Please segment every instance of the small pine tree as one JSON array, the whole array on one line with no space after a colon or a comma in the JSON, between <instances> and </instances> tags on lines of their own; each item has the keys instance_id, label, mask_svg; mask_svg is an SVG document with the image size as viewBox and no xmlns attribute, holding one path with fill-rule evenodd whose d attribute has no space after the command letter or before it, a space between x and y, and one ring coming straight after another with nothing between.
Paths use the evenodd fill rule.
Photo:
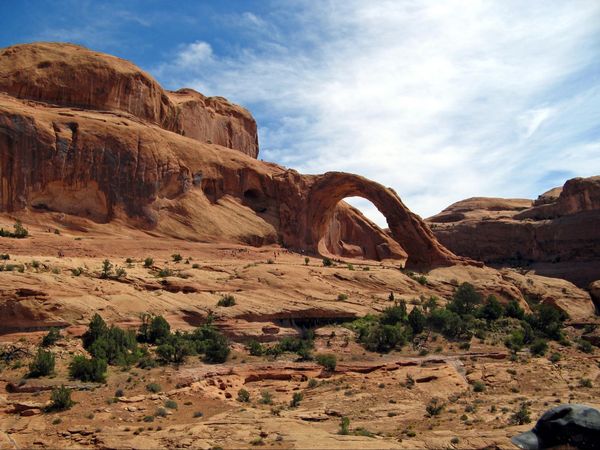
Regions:
<instances>
[{"instance_id":1,"label":"small pine tree","mask_svg":"<svg viewBox=\"0 0 600 450\"><path fill-rule=\"evenodd\" d=\"M46 376L52 374L55 368L55 357L50 351L46 351L41 348L39 348L33 361L29 367L29 375L27 376L34 378Z\"/></svg>"},{"instance_id":2,"label":"small pine tree","mask_svg":"<svg viewBox=\"0 0 600 450\"><path fill-rule=\"evenodd\" d=\"M105 259L102 264L102 267L101 278L108 278L111 276L112 272L113 264L107 259Z\"/></svg>"}]
</instances>

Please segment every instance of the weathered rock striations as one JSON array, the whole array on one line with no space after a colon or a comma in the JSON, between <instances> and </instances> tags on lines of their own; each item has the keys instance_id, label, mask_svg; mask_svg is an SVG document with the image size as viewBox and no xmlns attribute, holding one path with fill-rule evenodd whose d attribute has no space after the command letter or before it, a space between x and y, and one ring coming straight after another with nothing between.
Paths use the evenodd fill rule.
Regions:
<instances>
[{"instance_id":1,"label":"weathered rock striations","mask_svg":"<svg viewBox=\"0 0 600 450\"><path fill-rule=\"evenodd\" d=\"M37 43L12 46L2 50L0 54L0 90L16 98L34 100L49 104L102 111L117 111L130 114L140 120L158 125L164 129L188 136L201 142L211 143L238 150L255 158L259 155L256 123L248 111L220 97L206 97L190 89L185 89L175 92L166 92L155 79L130 62L113 56L92 51L78 45L51 43Z\"/></svg>"},{"instance_id":2,"label":"weathered rock striations","mask_svg":"<svg viewBox=\"0 0 600 450\"><path fill-rule=\"evenodd\" d=\"M600 180L597 176L588 178L576 178L567 181L563 188L555 188L540 196L536 201L517 199L495 199L479 198L469 199L453 204L437 215L427 220L438 239L447 247L456 253L492 264L511 266L525 266L533 269L539 274L567 279L584 288L592 281L600 277Z\"/></svg>"},{"instance_id":3,"label":"weathered rock striations","mask_svg":"<svg viewBox=\"0 0 600 450\"><path fill-rule=\"evenodd\" d=\"M178 100L172 102L157 83L130 63L75 46L63 44L32 44L3 49L0 72L3 80L0 89L8 93L0 95L0 211L31 209L56 211L86 217L100 223L121 219L134 226L173 236L206 241L224 239L256 245L281 241L288 247L309 253L329 253L322 240L338 203L347 196L362 196L372 201L388 219L392 240L382 238L378 256L394 257L412 267L424 268L470 262L455 255L440 244L424 222L408 210L394 191L360 176L336 172L309 176L255 159L252 150L253 121L249 113L220 99L208 99L190 89L169 95ZM244 131L218 134L225 117L234 117ZM230 148L197 141L226 140Z\"/></svg>"}]
</instances>

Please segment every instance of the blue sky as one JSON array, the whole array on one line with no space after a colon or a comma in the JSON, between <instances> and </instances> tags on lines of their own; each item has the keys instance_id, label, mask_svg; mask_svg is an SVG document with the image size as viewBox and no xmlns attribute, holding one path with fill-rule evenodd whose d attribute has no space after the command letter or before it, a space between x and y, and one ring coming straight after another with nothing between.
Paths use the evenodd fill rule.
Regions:
<instances>
[{"instance_id":1,"label":"blue sky","mask_svg":"<svg viewBox=\"0 0 600 450\"><path fill-rule=\"evenodd\" d=\"M129 59L156 77L168 89L192 87L208 95L222 95L249 108L258 120L261 157L309 173L339 170L359 173L394 188L410 208L425 217L436 213L454 201L473 196L534 197L574 176L600 175L600 4L597 0L465 1L356 1L168 1L3 0L0 4L0 47L38 40L72 42ZM362 200L354 203L379 223L384 223L371 204Z\"/></svg>"}]
</instances>

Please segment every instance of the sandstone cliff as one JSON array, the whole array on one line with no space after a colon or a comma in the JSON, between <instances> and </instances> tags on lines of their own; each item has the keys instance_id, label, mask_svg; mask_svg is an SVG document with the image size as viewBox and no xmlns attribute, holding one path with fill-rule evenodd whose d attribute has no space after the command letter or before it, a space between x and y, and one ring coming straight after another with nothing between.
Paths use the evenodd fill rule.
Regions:
<instances>
[{"instance_id":1,"label":"sandstone cliff","mask_svg":"<svg viewBox=\"0 0 600 450\"><path fill-rule=\"evenodd\" d=\"M255 158L258 154L257 124L248 111L219 97L206 97L190 89L173 92L166 92L154 78L128 61L71 44L37 43L12 46L0 51L0 90L16 98L40 101L48 104L103 111L116 111L128 113L136 119L155 124L165 129L205 142L216 144L241 151Z\"/></svg>"},{"instance_id":2,"label":"sandstone cliff","mask_svg":"<svg viewBox=\"0 0 600 450\"><path fill-rule=\"evenodd\" d=\"M455 252L491 264L528 267L543 275L565 278L581 286L586 286L592 281L600 278L600 184L600 176L567 180L563 188L556 188L541 195L537 200L476 198L464 200L453 204L437 215L427 219L435 234L442 243Z\"/></svg>"},{"instance_id":3,"label":"sandstone cliff","mask_svg":"<svg viewBox=\"0 0 600 450\"><path fill-rule=\"evenodd\" d=\"M0 211L38 210L63 212L104 223L118 219L129 225L156 233L201 241L230 241L258 245L280 241L292 249L314 254L329 254L323 239L339 202L348 196L362 196L372 201L388 219L392 240L372 228L380 253L413 267L431 267L470 262L455 255L440 244L424 222L408 210L394 191L360 176L336 172L309 176L255 159L252 147L256 142L255 124L248 112L221 99L208 99L190 90L167 93L149 76L129 62L71 45L46 43L16 46L0 51L0 114Z\"/></svg>"}]
</instances>

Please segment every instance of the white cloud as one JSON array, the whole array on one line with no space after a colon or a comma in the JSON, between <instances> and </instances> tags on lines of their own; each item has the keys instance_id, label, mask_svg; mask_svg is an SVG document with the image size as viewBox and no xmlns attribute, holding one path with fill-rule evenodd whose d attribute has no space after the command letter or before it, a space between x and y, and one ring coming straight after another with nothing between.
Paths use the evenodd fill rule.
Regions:
<instances>
[{"instance_id":1,"label":"white cloud","mask_svg":"<svg viewBox=\"0 0 600 450\"><path fill-rule=\"evenodd\" d=\"M268 16L245 13L234 23L252 36L247 46L227 54L214 54L207 42L196 42L181 48L172 61L167 61L158 68L159 78L170 87L192 86L209 95L221 95L247 106L259 119L261 156L312 174L334 169L356 172L394 188L412 210L424 216L435 214L454 201L475 195L533 197L549 187L540 180L544 173L562 170L584 176L600 172L600 156L590 151L598 140L585 137L600 121L600 84L590 76L600 45L600 4L595 1L483 1L461 2L390 1L364 2L359 0L286 4L274 3Z\"/></svg>"}]
</instances>

